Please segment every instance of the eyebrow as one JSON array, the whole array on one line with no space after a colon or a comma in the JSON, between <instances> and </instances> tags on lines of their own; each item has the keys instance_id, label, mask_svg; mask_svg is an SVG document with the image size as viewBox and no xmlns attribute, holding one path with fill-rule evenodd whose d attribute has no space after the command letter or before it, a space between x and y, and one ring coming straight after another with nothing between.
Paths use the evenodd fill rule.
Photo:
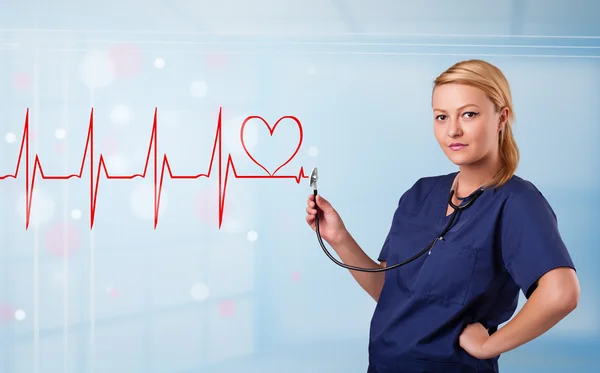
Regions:
<instances>
[{"instance_id":1,"label":"eyebrow","mask_svg":"<svg viewBox=\"0 0 600 373\"><path fill-rule=\"evenodd\" d=\"M479 106L475 104L468 104L464 105L458 108L457 111L459 111L467 107L472 106L479 108ZM434 108L434 111L441 111L445 112L445 110L436 108Z\"/></svg>"}]
</instances>

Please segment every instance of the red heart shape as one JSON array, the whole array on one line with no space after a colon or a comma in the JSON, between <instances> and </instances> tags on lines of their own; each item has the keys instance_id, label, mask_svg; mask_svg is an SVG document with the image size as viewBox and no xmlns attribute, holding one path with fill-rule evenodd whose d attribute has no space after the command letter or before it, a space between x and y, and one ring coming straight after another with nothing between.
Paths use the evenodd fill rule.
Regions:
<instances>
[{"instance_id":1,"label":"red heart shape","mask_svg":"<svg viewBox=\"0 0 600 373\"><path fill-rule=\"evenodd\" d=\"M278 119L272 128L265 119L259 116L248 116L244 121L241 127L240 136L242 145L246 153L253 161L255 163L264 170L271 176L275 175L276 172L287 164L295 157L299 150L301 146L303 139L303 133L302 126L300 122L296 117L292 116L284 116ZM289 159L288 159L282 164L272 173L270 172L251 155L246 146L244 140L244 130L247 123L253 119L259 119L266 125L269 130L270 136L272 136L276 128L280 122L286 119L290 119L294 121L298 126L300 133L299 141L297 146L294 152Z\"/></svg>"}]
</instances>

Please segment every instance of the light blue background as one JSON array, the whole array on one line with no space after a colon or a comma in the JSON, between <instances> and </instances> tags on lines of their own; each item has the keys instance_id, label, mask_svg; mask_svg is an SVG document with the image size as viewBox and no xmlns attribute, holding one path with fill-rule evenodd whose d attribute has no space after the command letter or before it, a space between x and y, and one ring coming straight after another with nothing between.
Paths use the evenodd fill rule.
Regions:
<instances>
[{"instance_id":1,"label":"light blue background","mask_svg":"<svg viewBox=\"0 0 600 373\"><path fill-rule=\"evenodd\" d=\"M534 182L555 208L563 236L578 268L583 294L578 309L549 333L501 358L501 372L597 372L600 347L600 305L597 239L599 193L600 5L595 1L419 1L161 1L2 1L0 16L0 175L14 174L26 110L30 108L30 173L37 152L46 176L79 173L92 106L95 110L95 163L102 152L111 175L142 173L150 139L154 107L158 107L159 158L166 153L174 175L207 173L220 107L223 111L223 160L230 153L238 175L264 175L245 154L239 140L241 123L247 115L260 115L272 124L282 115L294 115L301 121L304 138L298 155L277 174L292 176L319 166L319 191L338 209L351 233L371 257L378 255L399 197L418 177L454 171L433 137L430 98L433 78L452 64L466 58L483 58L502 68L511 83L516 113L515 135L523 157L517 174ZM30 229L25 230L25 161L17 179L0 180L1 237L0 262L0 372L16 372L366 372L369 321L375 304L344 269L337 267L324 255L304 219L309 182L289 179L237 179L230 173L222 228L218 230L218 163L208 180L164 180L158 227L153 230L153 161L144 180L100 180L94 229L90 230L90 176L88 163L80 180L44 180L37 174ZM292 154L299 131L290 123L282 123L271 140L265 127L254 121L246 135L255 155L272 169Z\"/></svg>"}]
</instances>

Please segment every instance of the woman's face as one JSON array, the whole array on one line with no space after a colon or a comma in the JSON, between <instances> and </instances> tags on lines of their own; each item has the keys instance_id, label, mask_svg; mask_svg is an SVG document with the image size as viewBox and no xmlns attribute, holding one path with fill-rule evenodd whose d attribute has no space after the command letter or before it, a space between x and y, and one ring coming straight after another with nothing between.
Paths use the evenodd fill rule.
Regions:
<instances>
[{"instance_id":1,"label":"woman's face","mask_svg":"<svg viewBox=\"0 0 600 373\"><path fill-rule=\"evenodd\" d=\"M497 112L493 103L481 89L471 86L459 84L444 84L436 87L433 93L432 104L434 119L434 134L440 146L448 158L456 165L460 166L483 162L488 158L493 157L498 151L498 136L506 121L508 113L506 109Z\"/></svg>"}]
</instances>

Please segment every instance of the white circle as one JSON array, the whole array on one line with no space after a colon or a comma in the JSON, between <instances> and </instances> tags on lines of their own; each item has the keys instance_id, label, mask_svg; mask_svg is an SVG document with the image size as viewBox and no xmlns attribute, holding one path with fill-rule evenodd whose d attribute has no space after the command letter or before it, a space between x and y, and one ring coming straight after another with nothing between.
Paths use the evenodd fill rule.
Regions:
<instances>
[{"instance_id":1,"label":"white circle","mask_svg":"<svg viewBox=\"0 0 600 373\"><path fill-rule=\"evenodd\" d=\"M112 122L116 124L128 124L131 120L132 115L131 110L128 106L124 105L115 105L111 111L110 117Z\"/></svg>"},{"instance_id":2,"label":"white circle","mask_svg":"<svg viewBox=\"0 0 600 373\"><path fill-rule=\"evenodd\" d=\"M33 191L32 195L30 213L30 226L39 226L49 222L53 217L55 209L55 204L53 198L48 195L44 192L40 191L39 187L36 186ZM27 213L26 202L26 193L23 191L17 200L16 206L15 207L22 221L26 222Z\"/></svg>"},{"instance_id":3,"label":"white circle","mask_svg":"<svg viewBox=\"0 0 600 373\"><path fill-rule=\"evenodd\" d=\"M308 150L308 152L311 157L315 157L317 156L319 152L316 146L310 146Z\"/></svg>"},{"instance_id":4,"label":"white circle","mask_svg":"<svg viewBox=\"0 0 600 373\"><path fill-rule=\"evenodd\" d=\"M55 131L55 137L58 139L64 139L66 136L66 130L61 128L60 128Z\"/></svg>"},{"instance_id":5,"label":"white circle","mask_svg":"<svg viewBox=\"0 0 600 373\"><path fill-rule=\"evenodd\" d=\"M131 194L130 205L135 216L148 220L154 219L154 185L150 183L146 183L139 186L134 189ZM160 216L164 214L168 206L168 195L163 187L160 196L160 202L158 214L158 218L160 221Z\"/></svg>"},{"instance_id":6,"label":"white circle","mask_svg":"<svg viewBox=\"0 0 600 373\"><path fill-rule=\"evenodd\" d=\"M108 155L104 157L105 165L109 175L114 176L118 176L123 175L127 172L128 168L128 164L126 160L122 157L117 155Z\"/></svg>"},{"instance_id":7,"label":"white circle","mask_svg":"<svg viewBox=\"0 0 600 373\"><path fill-rule=\"evenodd\" d=\"M226 121L223 125L223 150L233 155L239 154L244 155L246 154L240 140L240 133L243 122L248 117L244 116L238 116ZM262 130L260 126L249 123L245 126L243 134L244 143L249 152L250 151L254 150L259 142L259 129Z\"/></svg>"},{"instance_id":8,"label":"white circle","mask_svg":"<svg viewBox=\"0 0 600 373\"><path fill-rule=\"evenodd\" d=\"M236 234L241 233L242 227L242 223L237 220L233 218L228 217L224 217L222 223L221 230L226 233L231 234Z\"/></svg>"},{"instance_id":9,"label":"white circle","mask_svg":"<svg viewBox=\"0 0 600 373\"><path fill-rule=\"evenodd\" d=\"M209 296L210 295L210 291L207 285L203 283L195 283L190 290L190 294L195 300L202 301L206 300Z\"/></svg>"},{"instance_id":10,"label":"white circle","mask_svg":"<svg viewBox=\"0 0 600 373\"><path fill-rule=\"evenodd\" d=\"M7 143L14 143L16 140L16 135L14 133L10 132L6 134L5 139Z\"/></svg>"},{"instance_id":11,"label":"white circle","mask_svg":"<svg viewBox=\"0 0 600 373\"><path fill-rule=\"evenodd\" d=\"M198 98L202 98L206 96L207 95L208 87L206 82L201 80L197 80L193 82L192 81L190 88L190 92L192 96Z\"/></svg>"},{"instance_id":12,"label":"white circle","mask_svg":"<svg viewBox=\"0 0 600 373\"><path fill-rule=\"evenodd\" d=\"M21 321L25 319L26 315L26 314L23 310L19 309L17 310L16 310L14 315L16 320Z\"/></svg>"},{"instance_id":13,"label":"white circle","mask_svg":"<svg viewBox=\"0 0 600 373\"><path fill-rule=\"evenodd\" d=\"M77 220L81 219L82 215L82 214L81 210L77 209L73 209L71 212L71 215L72 219Z\"/></svg>"},{"instance_id":14,"label":"white circle","mask_svg":"<svg viewBox=\"0 0 600 373\"><path fill-rule=\"evenodd\" d=\"M110 85L114 79L115 67L114 63L110 56L106 51L92 50L85 55L80 65L80 74L82 79L88 88L96 88Z\"/></svg>"},{"instance_id":15,"label":"white circle","mask_svg":"<svg viewBox=\"0 0 600 373\"><path fill-rule=\"evenodd\" d=\"M256 241L258 236L257 232L253 230L250 230L247 235L247 239L252 242Z\"/></svg>"},{"instance_id":16,"label":"white circle","mask_svg":"<svg viewBox=\"0 0 600 373\"><path fill-rule=\"evenodd\" d=\"M154 62L154 64L155 68L160 69L162 69L165 65L165 60L162 58L156 58Z\"/></svg>"}]
</instances>

